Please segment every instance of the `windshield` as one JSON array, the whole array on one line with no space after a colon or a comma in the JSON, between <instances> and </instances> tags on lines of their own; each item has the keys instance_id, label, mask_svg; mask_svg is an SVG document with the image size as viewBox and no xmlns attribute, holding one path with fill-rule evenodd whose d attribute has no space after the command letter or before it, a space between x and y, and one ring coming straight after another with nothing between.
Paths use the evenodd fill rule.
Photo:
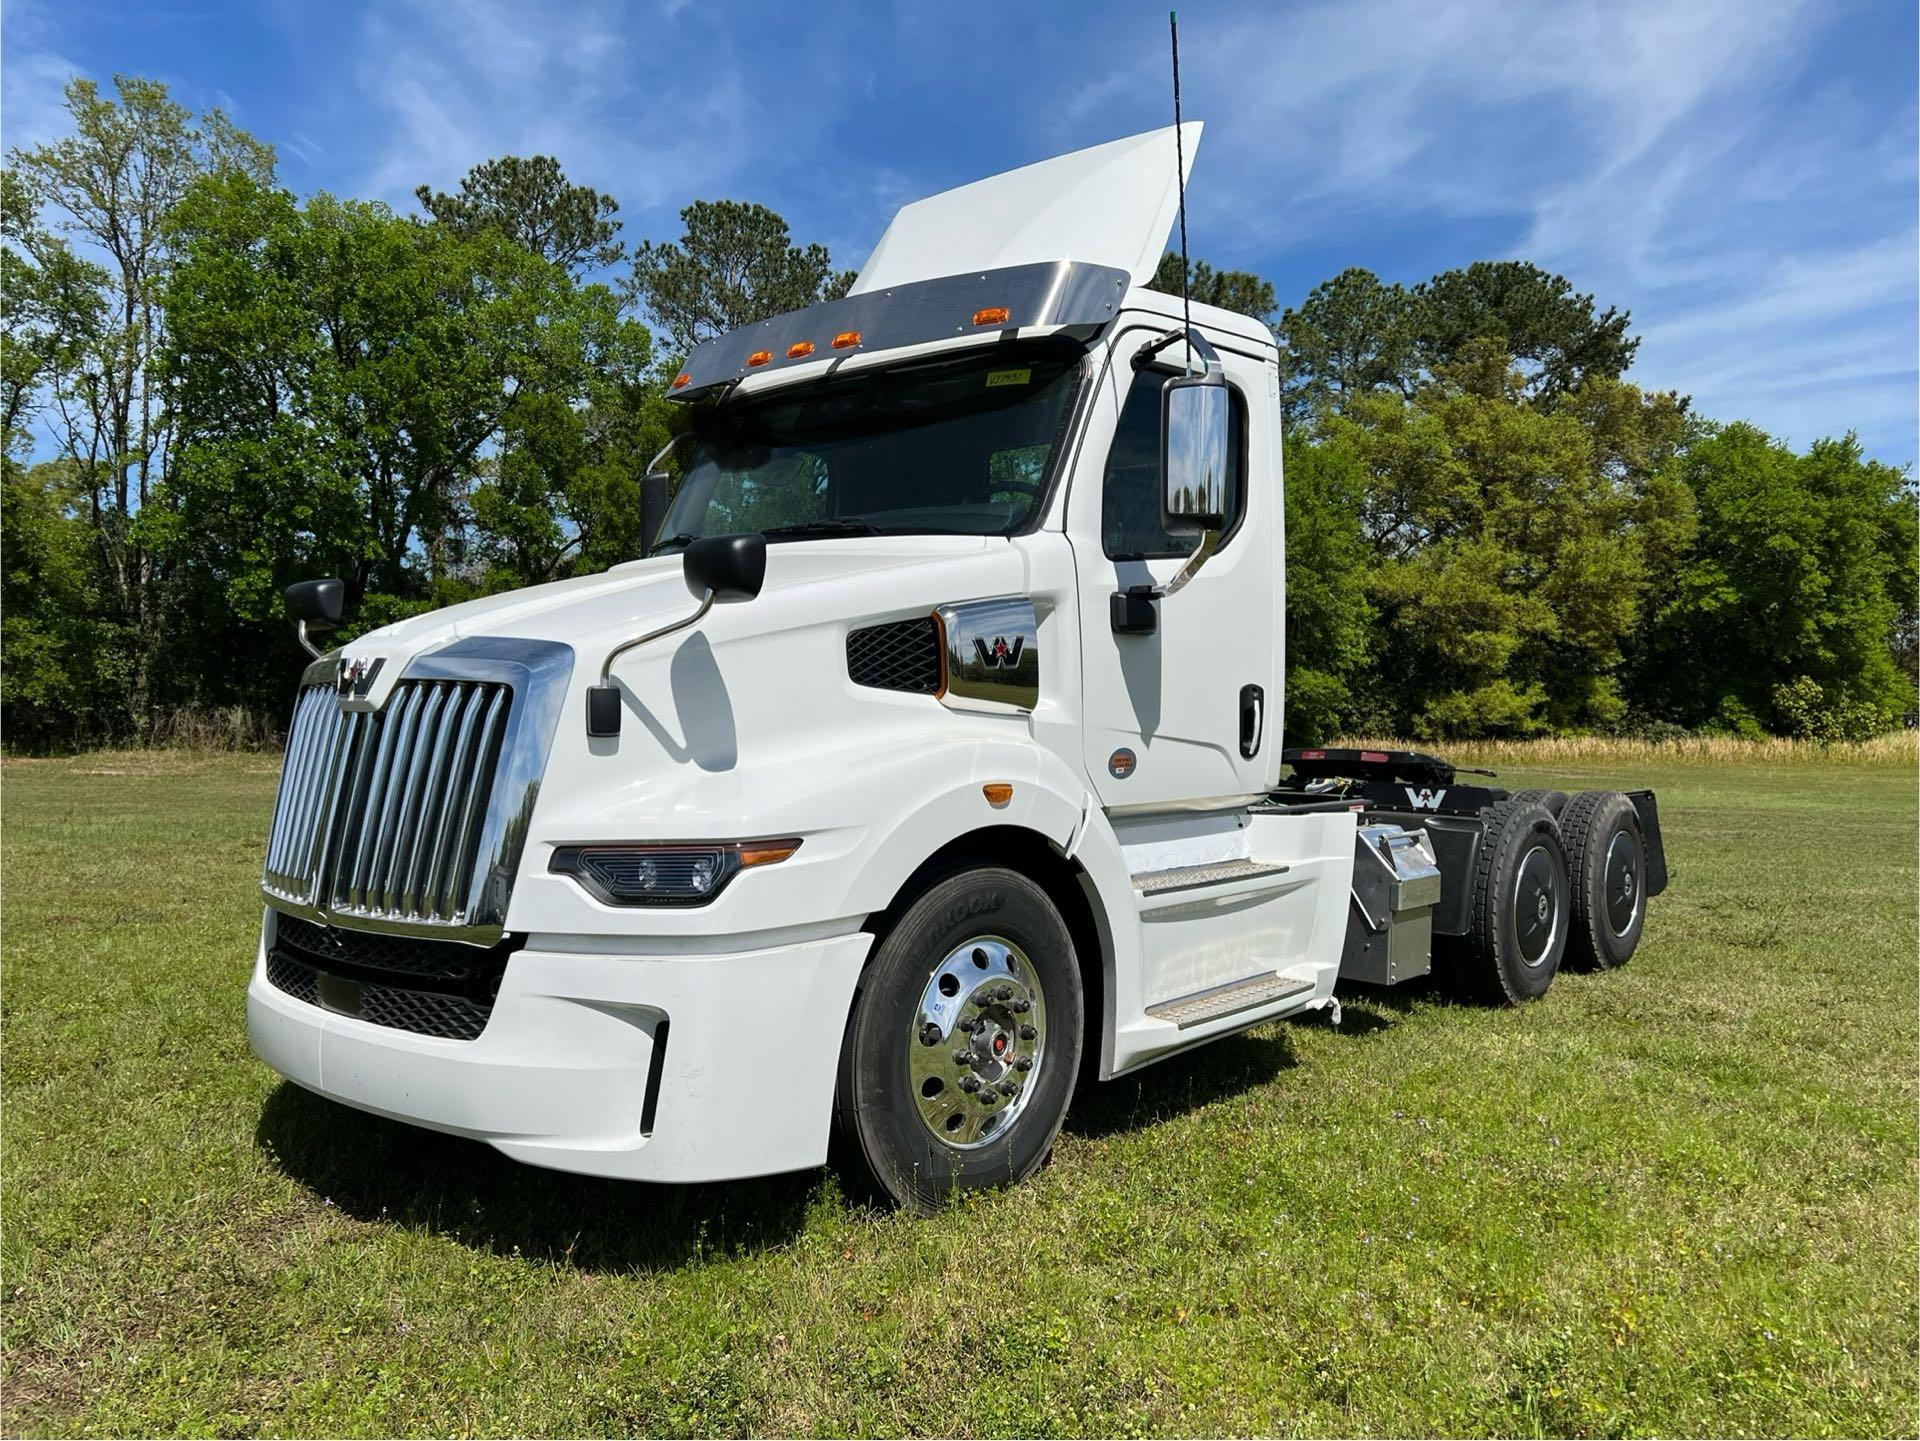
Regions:
<instances>
[{"instance_id":1,"label":"windshield","mask_svg":"<svg viewBox=\"0 0 1920 1441\"><path fill-rule=\"evenodd\" d=\"M1080 352L1076 346L995 347L990 354L865 372L804 385L697 413L686 469L662 531L664 546L703 536L758 530L775 540L856 534L946 533L1005 536L1023 529L1040 505L1078 381Z\"/></svg>"}]
</instances>

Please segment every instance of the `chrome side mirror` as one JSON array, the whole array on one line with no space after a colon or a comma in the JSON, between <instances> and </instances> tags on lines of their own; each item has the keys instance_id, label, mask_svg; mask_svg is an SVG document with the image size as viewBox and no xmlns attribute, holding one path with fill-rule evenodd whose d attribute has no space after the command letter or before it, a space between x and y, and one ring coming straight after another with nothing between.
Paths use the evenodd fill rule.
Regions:
<instances>
[{"instance_id":1,"label":"chrome side mirror","mask_svg":"<svg viewBox=\"0 0 1920 1441\"><path fill-rule=\"evenodd\" d=\"M1228 511L1227 480L1231 399L1224 378L1211 368L1206 375L1174 377L1162 390L1162 445L1161 452L1162 526L1170 534L1197 534L1224 529Z\"/></svg>"},{"instance_id":2,"label":"chrome side mirror","mask_svg":"<svg viewBox=\"0 0 1920 1441\"><path fill-rule=\"evenodd\" d=\"M328 577L297 582L284 590L283 595L288 616L296 622L300 643L315 659L325 654L309 638L309 634L334 629L342 618L344 601L344 584L339 578Z\"/></svg>"}]
</instances>

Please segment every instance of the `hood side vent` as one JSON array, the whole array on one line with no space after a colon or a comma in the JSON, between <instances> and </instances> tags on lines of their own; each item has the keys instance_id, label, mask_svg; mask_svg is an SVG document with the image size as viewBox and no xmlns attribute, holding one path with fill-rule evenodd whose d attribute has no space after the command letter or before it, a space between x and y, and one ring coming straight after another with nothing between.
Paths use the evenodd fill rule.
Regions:
<instances>
[{"instance_id":1,"label":"hood side vent","mask_svg":"<svg viewBox=\"0 0 1920 1441\"><path fill-rule=\"evenodd\" d=\"M846 646L849 677L856 685L915 694L938 695L941 685L941 657L937 623L931 615L858 629L848 632Z\"/></svg>"}]
</instances>

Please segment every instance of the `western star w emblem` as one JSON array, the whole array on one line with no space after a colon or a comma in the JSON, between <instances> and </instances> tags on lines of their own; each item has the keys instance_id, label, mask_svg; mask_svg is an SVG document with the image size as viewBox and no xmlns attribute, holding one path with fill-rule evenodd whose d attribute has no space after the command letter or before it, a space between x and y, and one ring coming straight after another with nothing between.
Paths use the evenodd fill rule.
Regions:
<instances>
[{"instance_id":1,"label":"western star w emblem","mask_svg":"<svg viewBox=\"0 0 1920 1441\"><path fill-rule=\"evenodd\" d=\"M1016 636L1010 645L1005 636L996 636L990 645L984 637L975 637L974 644L980 662L991 669L1014 668L1018 666L1024 649L1024 637Z\"/></svg>"},{"instance_id":2,"label":"western star w emblem","mask_svg":"<svg viewBox=\"0 0 1920 1441\"><path fill-rule=\"evenodd\" d=\"M1414 810L1437 810L1446 794L1446 789L1418 788L1408 786L1404 788L1411 806Z\"/></svg>"},{"instance_id":3,"label":"western star w emblem","mask_svg":"<svg viewBox=\"0 0 1920 1441\"><path fill-rule=\"evenodd\" d=\"M343 656L339 663L337 678L337 691L342 698L365 699L383 663L381 657L370 660L363 658L350 659Z\"/></svg>"}]
</instances>

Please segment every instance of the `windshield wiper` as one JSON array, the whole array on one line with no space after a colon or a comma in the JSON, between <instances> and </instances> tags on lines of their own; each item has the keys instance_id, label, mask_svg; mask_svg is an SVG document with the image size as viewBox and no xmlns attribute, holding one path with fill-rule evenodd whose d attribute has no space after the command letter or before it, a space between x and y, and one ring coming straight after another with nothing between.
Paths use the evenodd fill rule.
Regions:
<instances>
[{"instance_id":1,"label":"windshield wiper","mask_svg":"<svg viewBox=\"0 0 1920 1441\"><path fill-rule=\"evenodd\" d=\"M678 532L657 542L647 554L651 555L661 553L670 548L683 548L699 537L685 532Z\"/></svg>"},{"instance_id":2,"label":"windshield wiper","mask_svg":"<svg viewBox=\"0 0 1920 1441\"><path fill-rule=\"evenodd\" d=\"M848 516L822 518L780 526L766 528L762 533L769 539L790 537L856 535L877 535L882 533L872 523L861 518Z\"/></svg>"}]
</instances>

